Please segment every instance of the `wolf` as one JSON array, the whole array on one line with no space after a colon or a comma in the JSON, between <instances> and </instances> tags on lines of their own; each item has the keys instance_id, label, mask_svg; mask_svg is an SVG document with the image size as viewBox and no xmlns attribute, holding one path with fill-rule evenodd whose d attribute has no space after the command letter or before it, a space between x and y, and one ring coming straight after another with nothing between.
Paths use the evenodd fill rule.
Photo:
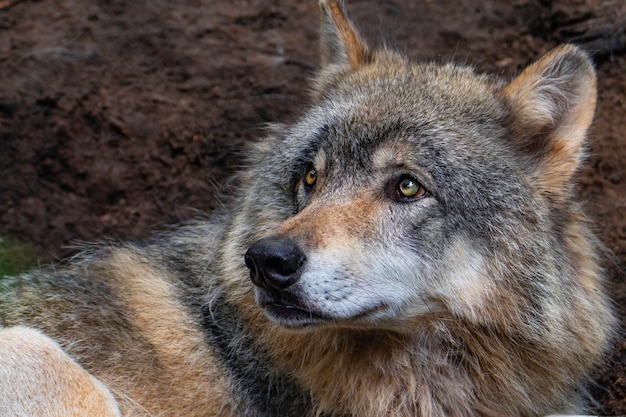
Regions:
<instances>
[{"instance_id":1,"label":"wolf","mask_svg":"<svg viewBox=\"0 0 626 417\"><path fill-rule=\"evenodd\" d=\"M468 66L413 62L389 48L373 49L366 43L338 0L321 0L321 68L312 83L311 101L294 124L269 126L267 134L248 149L246 167L238 175L236 191L223 208L205 218L180 225L143 242L93 245L66 262L0 280L0 415L5 416L319 416L334 417L535 416L584 412L586 403L585 384L610 344L614 320L595 249L596 239L575 195L575 176L585 154L586 136L595 112L596 76L589 56L573 45L558 46L509 81L478 73Z\"/></svg>"}]
</instances>

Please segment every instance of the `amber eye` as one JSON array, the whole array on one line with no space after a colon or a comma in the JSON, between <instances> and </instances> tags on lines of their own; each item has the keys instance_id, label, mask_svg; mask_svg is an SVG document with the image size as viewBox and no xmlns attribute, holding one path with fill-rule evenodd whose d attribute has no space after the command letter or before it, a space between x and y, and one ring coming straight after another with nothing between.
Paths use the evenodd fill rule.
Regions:
<instances>
[{"instance_id":1,"label":"amber eye","mask_svg":"<svg viewBox=\"0 0 626 417\"><path fill-rule=\"evenodd\" d=\"M410 177L404 177L398 182L397 189L398 194L400 198L415 199L421 197L426 193L426 190L414 179Z\"/></svg>"},{"instance_id":2,"label":"amber eye","mask_svg":"<svg viewBox=\"0 0 626 417\"><path fill-rule=\"evenodd\" d=\"M310 166L312 167L308 167L304 178L304 182L307 186L311 187L316 183L317 177L317 171L314 167Z\"/></svg>"}]
</instances>

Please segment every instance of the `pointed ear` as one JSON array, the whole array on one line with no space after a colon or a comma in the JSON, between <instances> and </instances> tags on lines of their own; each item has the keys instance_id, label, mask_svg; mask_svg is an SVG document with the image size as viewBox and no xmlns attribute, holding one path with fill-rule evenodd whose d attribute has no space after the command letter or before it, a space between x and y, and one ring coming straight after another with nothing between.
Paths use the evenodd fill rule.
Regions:
<instances>
[{"instance_id":1,"label":"pointed ear","mask_svg":"<svg viewBox=\"0 0 626 417\"><path fill-rule=\"evenodd\" d=\"M351 21L348 19L342 4L339 0L320 0L319 4L321 11L321 37L320 42L322 67L325 68L331 65L337 65L347 67L351 69L356 69L368 60L369 53L369 49L367 45L363 40Z\"/></svg>"},{"instance_id":2,"label":"pointed ear","mask_svg":"<svg viewBox=\"0 0 626 417\"><path fill-rule=\"evenodd\" d=\"M594 115L596 100L596 78L593 66L587 55L574 45L564 45L555 49L528 67L504 89L505 97L511 107L514 130L514 144L528 161L529 168L539 187L557 198L566 196L571 186L571 179L577 169L584 154L586 135Z\"/></svg>"},{"instance_id":3,"label":"pointed ear","mask_svg":"<svg viewBox=\"0 0 626 417\"><path fill-rule=\"evenodd\" d=\"M345 13L341 0L319 0L321 15L320 42L321 60L321 71L318 81L318 89L326 84L337 73L357 69L368 62L371 56L369 48Z\"/></svg>"}]
</instances>

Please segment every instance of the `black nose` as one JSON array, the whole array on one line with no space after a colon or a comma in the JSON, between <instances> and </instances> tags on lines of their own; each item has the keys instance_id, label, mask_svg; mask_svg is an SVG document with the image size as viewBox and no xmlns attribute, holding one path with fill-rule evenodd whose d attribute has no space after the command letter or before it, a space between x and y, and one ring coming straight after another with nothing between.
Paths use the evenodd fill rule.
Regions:
<instances>
[{"instance_id":1,"label":"black nose","mask_svg":"<svg viewBox=\"0 0 626 417\"><path fill-rule=\"evenodd\" d=\"M269 290L279 290L284 289L295 283L299 279L301 272L301 268L304 263L306 258L295 242L292 239L284 237L267 237L258 241L251 246L246 253L244 258L245 264L250 270L250 276L253 283L258 286L263 287Z\"/></svg>"}]
</instances>

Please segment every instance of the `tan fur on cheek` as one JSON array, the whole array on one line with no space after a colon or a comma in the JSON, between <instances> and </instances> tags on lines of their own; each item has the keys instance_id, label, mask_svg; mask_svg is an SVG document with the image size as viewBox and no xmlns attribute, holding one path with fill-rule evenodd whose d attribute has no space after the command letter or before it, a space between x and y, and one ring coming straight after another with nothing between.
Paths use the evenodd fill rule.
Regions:
<instances>
[{"instance_id":1,"label":"tan fur on cheek","mask_svg":"<svg viewBox=\"0 0 626 417\"><path fill-rule=\"evenodd\" d=\"M0 416L66 416L70 417L95 416L108 417L121 416L117 404L106 386L90 375L79 365L61 350L60 346L50 338L32 329L16 327L8 329L0 330L0 400Z\"/></svg>"}]
</instances>

